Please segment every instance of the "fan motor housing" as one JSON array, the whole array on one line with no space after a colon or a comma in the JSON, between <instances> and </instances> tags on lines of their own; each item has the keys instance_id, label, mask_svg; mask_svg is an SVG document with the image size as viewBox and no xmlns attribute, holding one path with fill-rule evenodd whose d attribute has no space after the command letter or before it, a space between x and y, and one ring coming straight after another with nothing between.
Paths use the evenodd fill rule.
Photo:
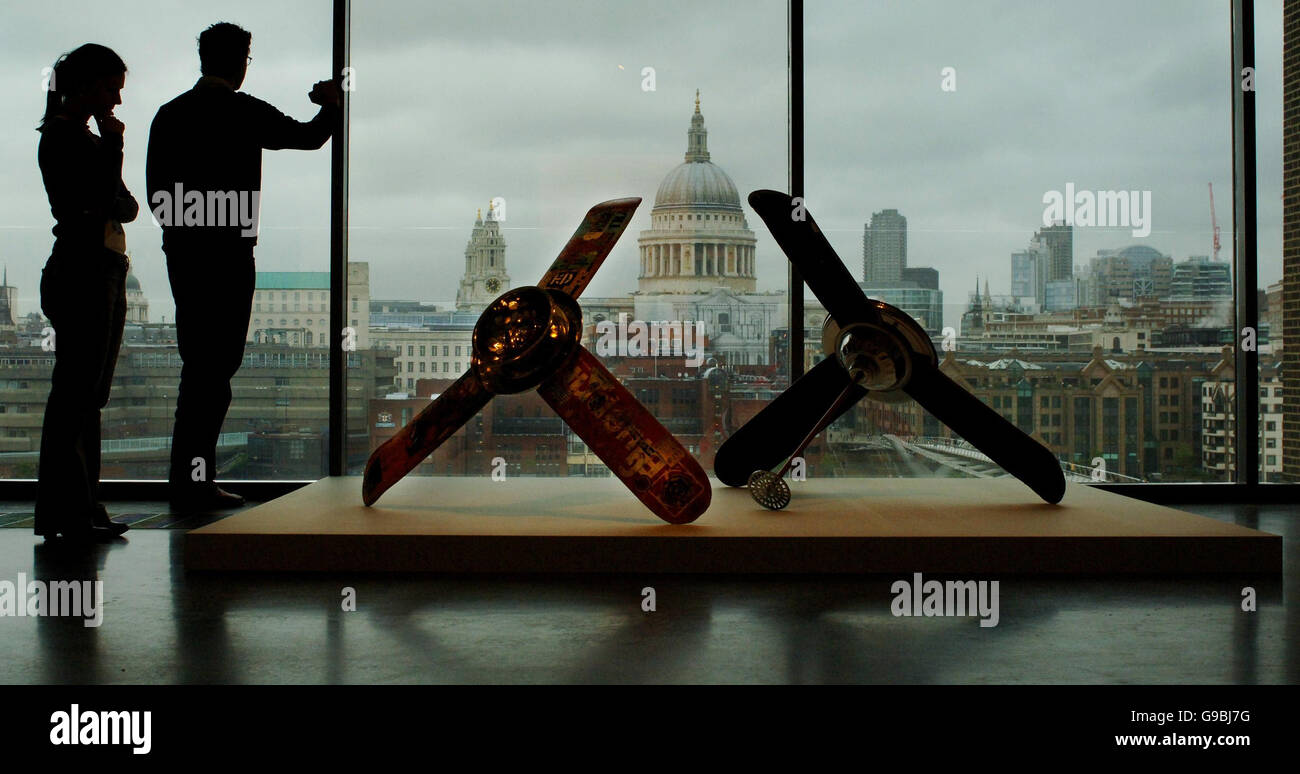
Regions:
<instances>
[{"instance_id":1,"label":"fan motor housing","mask_svg":"<svg viewBox=\"0 0 1300 774\"><path fill-rule=\"evenodd\" d=\"M480 316L473 333L471 366L485 387L494 394L510 394L522 392L537 386L554 373L574 351L581 338L581 311L577 302L565 293L529 286L511 290L494 300Z\"/></svg>"},{"instance_id":2,"label":"fan motor housing","mask_svg":"<svg viewBox=\"0 0 1300 774\"><path fill-rule=\"evenodd\" d=\"M842 325L828 314L823 324L822 345L826 358L834 357L868 393L868 397L885 401L905 400L902 389L908 384L917 367L938 367L938 358L929 337L911 316L893 306L877 300L868 300L876 318Z\"/></svg>"}]
</instances>

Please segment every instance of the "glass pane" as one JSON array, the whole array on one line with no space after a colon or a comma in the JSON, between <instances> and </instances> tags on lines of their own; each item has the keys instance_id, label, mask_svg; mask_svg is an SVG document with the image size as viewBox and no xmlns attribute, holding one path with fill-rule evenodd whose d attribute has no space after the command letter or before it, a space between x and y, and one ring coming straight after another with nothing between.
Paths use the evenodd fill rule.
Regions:
<instances>
[{"instance_id":1,"label":"glass pane","mask_svg":"<svg viewBox=\"0 0 1300 774\"><path fill-rule=\"evenodd\" d=\"M1232 183L1230 18L1222 1L1101 2L1080 15L1059 4L927 2L909 3L810 2L807 7L808 206L868 295L898 306L918 320L933 340L943 371L1054 452L1073 481L1229 481L1232 444ZM997 467L909 399L898 403L863 401L827 448L837 471L880 476L1002 475ZM819 337L809 335L810 360L821 357Z\"/></svg>"},{"instance_id":2,"label":"glass pane","mask_svg":"<svg viewBox=\"0 0 1300 774\"><path fill-rule=\"evenodd\" d=\"M1255 40L1256 72L1270 76L1255 78L1257 134L1257 177L1259 352L1259 459L1260 481L1266 483L1284 481L1284 464L1296 456L1283 447L1284 408L1282 375L1283 343L1283 130L1282 109L1283 37L1282 0L1259 0L1255 5Z\"/></svg>"},{"instance_id":3,"label":"glass pane","mask_svg":"<svg viewBox=\"0 0 1300 774\"><path fill-rule=\"evenodd\" d=\"M330 77L330 5L306 0L276 4L241 0L223 5L219 12L183 4L160 13L155 3L133 2L107 4L74 0L57 7L9 5L5 11L6 36L4 49L14 67L10 104L0 116L0 132L15 141L3 147L5 178L0 197L7 214L0 229L5 247L5 269L0 358L0 477L35 478L43 420L54 360L47 319L42 316L40 280L53 243L51 210L37 162L37 124L43 111L50 67L59 55L89 41L109 43L129 68L115 115L125 124L122 180L140 205L139 217L123 226L132 269L127 285L127 318L108 403L102 414L102 479L167 479L181 361L176 342L175 308L160 236L146 189L145 168L150 128L158 107L192 88L200 76L196 37L208 26L224 18L252 32L251 55L242 89L304 122L318 112L307 96L314 82ZM256 286L241 367L231 382L233 398L217 441L216 479L314 479L324 474L328 407L327 367L329 267L329 158L327 150L264 152L258 203L249 200L241 215L257 215ZM212 277L230 277L232 261L211 266ZM195 329L219 325L217 320L198 319ZM223 326L239 345L236 327ZM228 299L233 307L241 303L236 292Z\"/></svg>"},{"instance_id":4,"label":"glass pane","mask_svg":"<svg viewBox=\"0 0 1300 774\"><path fill-rule=\"evenodd\" d=\"M536 285L593 204L632 195L644 199L612 253L581 297L585 343L706 467L727 434L762 405L788 378L773 340L786 326L786 260L744 199L751 190L787 187L787 12L785 2L748 3L742 15L726 2L670 2L645 5L569 3L522 4L500 14L475 1L397 7L366 3L353 9L352 60L359 77L351 104L350 259L369 268L369 330L360 345L393 366L363 394L349 393L350 406L366 411L365 437L350 431L348 470L359 473L371 450L390 437L469 368L472 329L486 305L508 289ZM423 475L609 475L608 470L531 389L495 398L414 472Z\"/></svg>"}]
</instances>

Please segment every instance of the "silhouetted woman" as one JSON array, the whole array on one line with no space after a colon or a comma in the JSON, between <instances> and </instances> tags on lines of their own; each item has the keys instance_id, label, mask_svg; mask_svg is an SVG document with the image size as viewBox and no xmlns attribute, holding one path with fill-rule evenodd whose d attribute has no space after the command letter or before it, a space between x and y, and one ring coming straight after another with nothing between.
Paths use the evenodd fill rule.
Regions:
<instances>
[{"instance_id":1,"label":"silhouetted woman","mask_svg":"<svg viewBox=\"0 0 1300 774\"><path fill-rule=\"evenodd\" d=\"M126 531L127 526L112 522L97 497L100 468L100 412L107 402L125 321L125 278L129 267L121 224L135 219L139 206L121 180L124 125L112 115L124 84L126 66L117 54L102 45L86 44L62 56L52 70L37 157L54 219L54 247L41 276L41 309L54 327L55 367L43 422L35 528L36 535L85 541L109 539ZM98 136L88 128L92 115L96 121Z\"/></svg>"}]
</instances>

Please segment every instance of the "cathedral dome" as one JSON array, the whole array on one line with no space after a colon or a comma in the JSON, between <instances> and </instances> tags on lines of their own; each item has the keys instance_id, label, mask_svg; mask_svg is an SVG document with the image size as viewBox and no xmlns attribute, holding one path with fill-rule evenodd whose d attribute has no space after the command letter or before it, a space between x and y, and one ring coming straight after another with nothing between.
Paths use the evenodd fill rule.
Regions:
<instances>
[{"instance_id":1,"label":"cathedral dome","mask_svg":"<svg viewBox=\"0 0 1300 774\"><path fill-rule=\"evenodd\" d=\"M654 208L699 207L741 210L740 200L735 184L723 170L711 162L707 147L707 133L704 126L697 93L695 110L688 133L688 146L684 162L669 172L660 185L656 194Z\"/></svg>"},{"instance_id":2,"label":"cathedral dome","mask_svg":"<svg viewBox=\"0 0 1300 774\"><path fill-rule=\"evenodd\" d=\"M665 177L656 194L654 207L696 206L725 208L740 210L740 200L735 184L722 169L708 161L688 161L677 166Z\"/></svg>"},{"instance_id":3,"label":"cathedral dome","mask_svg":"<svg viewBox=\"0 0 1300 774\"><path fill-rule=\"evenodd\" d=\"M139 291L141 288L140 283L133 273L128 272L125 282L125 289L130 290Z\"/></svg>"},{"instance_id":4,"label":"cathedral dome","mask_svg":"<svg viewBox=\"0 0 1300 774\"><path fill-rule=\"evenodd\" d=\"M755 236L747 225L736 185L724 171L710 161L704 124L697 90L694 114L691 118L684 162L673 168L662 181L656 195L649 229L642 231L638 239L641 270L638 276L638 291L647 294L709 295L721 290L736 294L755 293Z\"/></svg>"}]
</instances>

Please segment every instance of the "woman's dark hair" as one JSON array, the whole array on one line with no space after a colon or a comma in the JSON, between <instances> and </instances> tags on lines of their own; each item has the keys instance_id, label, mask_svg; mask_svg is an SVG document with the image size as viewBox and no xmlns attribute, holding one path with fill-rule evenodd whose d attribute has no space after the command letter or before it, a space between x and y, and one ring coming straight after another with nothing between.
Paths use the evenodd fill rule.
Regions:
<instances>
[{"instance_id":1,"label":"woman's dark hair","mask_svg":"<svg viewBox=\"0 0 1300 774\"><path fill-rule=\"evenodd\" d=\"M53 66L48 83L45 113L37 130L43 130L47 121L56 114L66 99L85 92L101 79L125 74L127 70L125 63L112 49L99 44L87 43L59 57Z\"/></svg>"},{"instance_id":2,"label":"woman's dark hair","mask_svg":"<svg viewBox=\"0 0 1300 774\"><path fill-rule=\"evenodd\" d=\"M226 22L220 22L210 26L199 35L198 40L201 74L222 77L236 76L247 63L246 59L251 48L251 33L234 24Z\"/></svg>"}]
</instances>

